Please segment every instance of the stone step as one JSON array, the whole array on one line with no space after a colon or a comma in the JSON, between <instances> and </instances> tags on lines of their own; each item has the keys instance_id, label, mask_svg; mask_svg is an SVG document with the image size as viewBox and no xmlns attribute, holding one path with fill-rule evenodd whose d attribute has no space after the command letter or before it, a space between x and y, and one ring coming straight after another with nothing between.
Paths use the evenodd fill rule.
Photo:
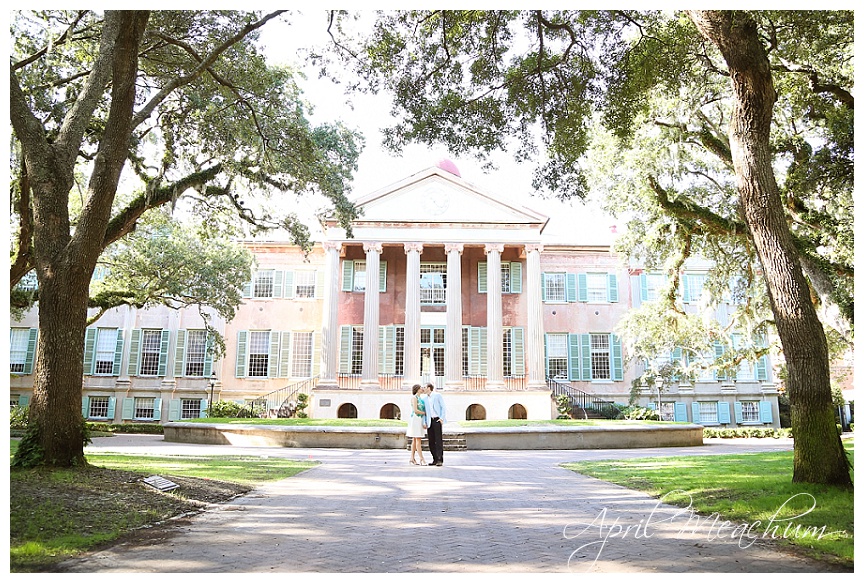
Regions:
<instances>
[{"instance_id":1,"label":"stone step","mask_svg":"<svg viewBox=\"0 0 864 583\"><path fill-rule=\"evenodd\" d=\"M459 433L455 434L449 433L443 435L443 447L444 451L463 451L467 450L467 440L465 434ZM424 437L422 440L421 445L424 451L429 451L428 439ZM411 440L409 439L406 445L406 450L410 450L411 444Z\"/></svg>"}]
</instances>

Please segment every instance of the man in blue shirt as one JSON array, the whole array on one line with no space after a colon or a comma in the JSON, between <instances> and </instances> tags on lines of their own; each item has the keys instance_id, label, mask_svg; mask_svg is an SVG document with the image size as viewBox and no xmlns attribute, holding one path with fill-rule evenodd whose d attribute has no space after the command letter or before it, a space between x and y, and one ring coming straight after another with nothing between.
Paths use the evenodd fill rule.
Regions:
<instances>
[{"instance_id":1,"label":"man in blue shirt","mask_svg":"<svg viewBox=\"0 0 864 583\"><path fill-rule=\"evenodd\" d=\"M443 424L446 423L446 415L445 408L442 396L438 393L434 391L434 385L428 382L427 386L426 409L426 417L427 433L430 452L433 458L432 465L439 466L443 466Z\"/></svg>"}]
</instances>

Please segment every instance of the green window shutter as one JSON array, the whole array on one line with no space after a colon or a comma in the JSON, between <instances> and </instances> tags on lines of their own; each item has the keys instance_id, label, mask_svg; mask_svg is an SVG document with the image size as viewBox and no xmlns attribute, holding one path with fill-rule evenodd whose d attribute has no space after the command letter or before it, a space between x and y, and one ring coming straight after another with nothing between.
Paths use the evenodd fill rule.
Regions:
<instances>
[{"instance_id":1,"label":"green window shutter","mask_svg":"<svg viewBox=\"0 0 864 583\"><path fill-rule=\"evenodd\" d=\"M317 331L312 334L312 376L316 377L320 374L320 370L322 354L322 341L321 332Z\"/></svg>"},{"instance_id":2,"label":"green window shutter","mask_svg":"<svg viewBox=\"0 0 864 583\"><path fill-rule=\"evenodd\" d=\"M469 339L468 345L469 355L469 368L468 372L470 376L477 376L479 373L479 357L478 353L479 349L479 339L478 328L474 327L469 327L468 331Z\"/></svg>"},{"instance_id":3,"label":"green window shutter","mask_svg":"<svg viewBox=\"0 0 864 583\"><path fill-rule=\"evenodd\" d=\"M588 300L587 273L578 273L577 276L578 287L577 290L577 298L579 302L587 302Z\"/></svg>"},{"instance_id":4,"label":"green window shutter","mask_svg":"<svg viewBox=\"0 0 864 583\"><path fill-rule=\"evenodd\" d=\"M623 381L623 358L621 341L619 337L615 335L610 335L611 360L612 368L612 381Z\"/></svg>"},{"instance_id":5,"label":"green window shutter","mask_svg":"<svg viewBox=\"0 0 864 583\"><path fill-rule=\"evenodd\" d=\"M640 287L640 297L643 302L648 300L648 293L647 274L643 273L639 275Z\"/></svg>"},{"instance_id":6,"label":"green window shutter","mask_svg":"<svg viewBox=\"0 0 864 583\"><path fill-rule=\"evenodd\" d=\"M119 376L121 371L121 367L123 352L123 329L117 328L117 337L115 349L114 359L112 367L112 376Z\"/></svg>"},{"instance_id":7,"label":"green window shutter","mask_svg":"<svg viewBox=\"0 0 864 583\"><path fill-rule=\"evenodd\" d=\"M107 415L109 419L113 420L115 415L116 403L116 397L109 397Z\"/></svg>"},{"instance_id":8,"label":"green window shutter","mask_svg":"<svg viewBox=\"0 0 864 583\"><path fill-rule=\"evenodd\" d=\"M547 294L546 287L547 279L545 271L544 273L541 273L541 299L544 303L547 299Z\"/></svg>"},{"instance_id":9,"label":"green window shutter","mask_svg":"<svg viewBox=\"0 0 864 583\"><path fill-rule=\"evenodd\" d=\"M275 331L270 331L270 348L268 358L268 378L274 378L278 377L279 373L280 340L280 333Z\"/></svg>"},{"instance_id":10,"label":"green window shutter","mask_svg":"<svg viewBox=\"0 0 864 583\"><path fill-rule=\"evenodd\" d=\"M83 398L82 396L82 415L85 419L89 418L89 398L88 396L84 396Z\"/></svg>"},{"instance_id":11,"label":"green window shutter","mask_svg":"<svg viewBox=\"0 0 864 583\"><path fill-rule=\"evenodd\" d=\"M478 293L487 293L487 262L478 262Z\"/></svg>"},{"instance_id":12,"label":"green window shutter","mask_svg":"<svg viewBox=\"0 0 864 583\"><path fill-rule=\"evenodd\" d=\"M281 297L288 298L293 298L295 295L295 287L293 281L294 275L294 271L284 271L283 288L283 293Z\"/></svg>"},{"instance_id":13,"label":"green window shutter","mask_svg":"<svg viewBox=\"0 0 864 583\"><path fill-rule=\"evenodd\" d=\"M130 343L130 356L127 370L127 374L130 376L138 375L140 355L140 349L142 330L140 329L133 329L132 331ZM126 419L132 418L131 417L122 417Z\"/></svg>"},{"instance_id":14,"label":"green window shutter","mask_svg":"<svg viewBox=\"0 0 864 583\"><path fill-rule=\"evenodd\" d=\"M682 291L682 299L684 303L689 303L691 299L689 282L689 278L688 274L682 274L680 281L680 287Z\"/></svg>"},{"instance_id":15,"label":"green window shutter","mask_svg":"<svg viewBox=\"0 0 864 583\"><path fill-rule=\"evenodd\" d=\"M673 419L677 422L687 422L687 409L685 403L681 402L676 402L674 405L674 415Z\"/></svg>"},{"instance_id":16,"label":"green window shutter","mask_svg":"<svg viewBox=\"0 0 864 583\"><path fill-rule=\"evenodd\" d=\"M396 326L379 326L379 364L380 372L384 374L395 374L396 330Z\"/></svg>"},{"instance_id":17,"label":"green window shutter","mask_svg":"<svg viewBox=\"0 0 864 583\"><path fill-rule=\"evenodd\" d=\"M573 273L566 273L565 278L565 283L566 301L569 303L576 302L578 294L577 274Z\"/></svg>"},{"instance_id":18,"label":"green window shutter","mask_svg":"<svg viewBox=\"0 0 864 583\"><path fill-rule=\"evenodd\" d=\"M579 353L579 335L574 333L568 333L568 350L569 380L582 380Z\"/></svg>"},{"instance_id":19,"label":"green window shutter","mask_svg":"<svg viewBox=\"0 0 864 583\"><path fill-rule=\"evenodd\" d=\"M343 262L342 291L353 291L353 286L354 262L351 260L344 260Z\"/></svg>"},{"instance_id":20,"label":"green window shutter","mask_svg":"<svg viewBox=\"0 0 864 583\"><path fill-rule=\"evenodd\" d=\"M88 328L85 333L84 362L83 375L91 375L94 373L95 359L95 353L97 329L95 328Z\"/></svg>"},{"instance_id":21,"label":"green window shutter","mask_svg":"<svg viewBox=\"0 0 864 583\"><path fill-rule=\"evenodd\" d=\"M178 329L176 335L176 341L174 365L174 377L180 377L185 376L184 363L185 365L185 355L186 329Z\"/></svg>"},{"instance_id":22,"label":"green window shutter","mask_svg":"<svg viewBox=\"0 0 864 583\"><path fill-rule=\"evenodd\" d=\"M180 399L170 399L169 404L168 421L179 421L181 414L181 405L182 403Z\"/></svg>"},{"instance_id":23,"label":"green window shutter","mask_svg":"<svg viewBox=\"0 0 864 583\"><path fill-rule=\"evenodd\" d=\"M522 293L522 264L519 262L510 262L510 293Z\"/></svg>"},{"instance_id":24,"label":"green window shutter","mask_svg":"<svg viewBox=\"0 0 864 583\"><path fill-rule=\"evenodd\" d=\"M743 416L742 405L740 402L736 401L734 404L735 422L740 425L743 421Z\"/></svg>"},{"instance_id":25,"label":"green window shutter","mask_svg":"<svg viewBox=\"0 0 864 583\"><path fill-rule=\"evenodd\" d=\"M134 398L124 398L123 400L121 418L124 420L129 420L133 418L134 412Z\"/></svg>"},{"instance_id":26,"label":"green window shutter","mask_svg":"<svg viewBox=\"0 0 864 583\"><path fill-rule=\"evenodd\" d=\"M161 408L162 400L163 399L159 398L154 399L153 420L161 420Z\"/></svg>"},{"instance_id":27,"label":"green window shutter","mask_svg":"<svg viewBox=\"0 0 864 583\"><path fill-rule=\"evenodd\" d=\"M235 378L246 378L246 364L248 345L248 331L242 330L238 331L237 350L235 366Z\"/></svg>"},{"instance_id":28,"label":"green window shutter","mask_svg":"<svg viewBox=\"0 0 864 583\"><path fill-rule=\"evenodd\" d=\"M284 272L280 270L275 270L273 274L273 279L272 298L281 298L283 294L283 290Z\"/></svg>"},{"instance_id":29,"label":"green window shutter","mask_svg":"<svg viewBox=\"0 0 864 583\"><path fill-rule=\"evenodd\" d=\"M616 303L619 301L618 284L618 280L617 275L613 273L609 273L607 276L607 301L611 303Z\"/></svg>"},{"instance_id":30,"label":"green window shutter","mask_svg":"<svg viewBox=\"0 0 864 583\"><path fill-rule=\"evenodd\" d=\"M647 403L646 407L651 410L654 411L656 410L657 406L655 402L651 402Z\"/></svg>"},{"instance_id":31,"label":"green window shutter","mask_svg":"<svg viewBox=\"0 0 864 583\"><path fill-rule=\"evenodd\" d=\"M691 405L692 415L692 419L693 423L700 423L701 419L700 414L700 404L697 402L693 402Z\"/></svg>"},{"instance_id":32,"label":"green window shutter","mask_svg":"<svg viewBox=\"0 0 864 583\"><path fill-rule=\"evenodd\" d=\"M252 281L248 281L243 284L241 292L243 298L252 298ZM253 275L254 278L254 272Z\"/></svg>"},{"instance_id":33,"label":"green window shutter","mask_svg":"<svg viewBox=\"0 0 864 583\"><path fill-rule=\"evenodd\" d=\"M38 335L38 328L30 328L29 332L25 364L23 374L28 375L33 373Z\"/></svg>"},{"instance_id":34,"label":"green window shutter","mask_svg":"<svg viewBox=\"0 0 864 583\"><path fill-rule=\"evenodd\" d=\"M279 371L278 377L282 378L290 378L291 374L291 332L286 331L281 333L281 343Z\"/></svg>"},{"instance_id":35,"label":"green window shutter","mask_svg":"<svg viewBox=\"0 0 864 583\"><path fill-rule=\"evenodd\" d=\"M160 353L158 367L157 376L166 376L167 372L167 367L168 353L170 338L170 330L162 330L161 335Z\"/></svg>"},{"instance_id":36,"label":"green window shutter","mask_svg":"<svg viewBox=\"0 0 864 583\"><path fill-rule=\"evenodd\" d=\"M344 325L340 327L340 348L339 373L348 374L351 372L351 362L352 344L353 330L351 325Z\"/></svg>"},{"instance_id":37,"label":"green window shutter","mask_svg":"<svg viewBox=\"0 0 864 583\"><path fill-rule=\"evenodd\" d=\"M725 346L719 341L714 341L714 348L715 360L721 358L725 352ZM724 370L714 369L714 376L715 380L726 380L726 374Z\"/></svg>"},{"instance_id":38,"label":"green window shutter","mask_svg":"<svg viewBox=\"0 0 864 583\"><path fill-rule=\"evenodd\" d=\"M580 337L581 372L583 382L592 380L591 361L590 334L582 334Z\"/></svg>"},{"instance_id":39,"label":"green window shutter","mask_svg":"<svg viewBox=\"0 0 864 583\"><path fill-rule=\"evenodd\" d=\"M387 261L379 261L379 292L386 292L387 268Z\"/></svg>"},{"instance_id":40,"label":"green window shutter","mask_svg":"<svg viewBox=\"0 0 864 583\"><path fill-rule=\"evenodd\" d=\"M25 407L29 405L30 396L26 395L19 395L18 400L18 406L23 407Z\"/></svg>"},{"instance_id":41,"label":"green window shutter","mask_svg":"<svg viewBox=\"0 0 864 583\"><path fill-rule=\"evenodd\" d=\"M770 401L761 401L759 406L760 414L760 421L763 423L772 423L773 419L772 409L772 405Z\"/></svg>"},{"instance_id":42,"label":"green window shutter","mask_svg":"<svg viewBox=\"0 0 864 583\"><path fill-rule=\"evenodd\" d=\"M768 375L769 361L767 355L763 355L757 360L756 371L757 375L757 380L764 381L768 381Z\"/></svg>"},{"instance_id":43,"label":"green window shutter","mask_svg":"<svg viewBox=\"0 0 864 583\"><path fill-rule=\"evenodd\" d=\"M524 329L520 327L515 327L511 329L512 339L512 357L511 372L513 376L523 376L525 372L524 335Z\"/></svg>"},{"instance_id":44,"label":"green window shutter","mask_svg":"<svg viewBox=\"0 0 864 583\"><path fill-rule=\"evenodd\" d=\"M731 421L729 402L718 402L717 411L718 409L718 422L722 424L729 424Z\"/></svg>"},{"instance_id":45,"label":"green window shutter","mask_svg":"<svg viewBox=\"0 0 864 583\"><path fill-rule=\"evenodd\" d=\"M199 409L199 418L207 418L208 401L207 399L201 399Z\"/></svg>"},{"instance_id":46,"label":"green window shutter","mask_svg":"<svg viewBox=\"0 0 864 583\"><path fill-rule=\"evenodd\" d=\"M670 362L673 364L679 364L682 359L682 351L681 347L675 347L672 351L670 355ZM679 381L679 375L676 374L672 376L671 380L675 381Z\"/></svg>"},{"instance_id":47,"label":"green window shutter","mask_svg":"<svg viewBox=\"0 0 864 583\"><path fill-rule=\"evenodd\" d=\"M203 376L208 379L211 375L213 370L213 359L212 346L214 340L210 332L207 332L205 342L205 350L204 361Z\"/></svg>"}]
</instances>

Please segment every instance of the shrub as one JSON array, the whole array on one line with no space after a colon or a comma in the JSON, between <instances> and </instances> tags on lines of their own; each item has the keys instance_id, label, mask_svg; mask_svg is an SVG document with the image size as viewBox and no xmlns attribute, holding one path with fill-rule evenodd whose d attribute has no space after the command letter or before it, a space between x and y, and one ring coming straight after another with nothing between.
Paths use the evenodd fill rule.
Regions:
<instances>
[{"instance_id":1,"label":"shrub","mask_svg":"<svg viewBox=\"0 0 864 583\"><path fill-rule=\"evenodd\" d=\"M10 430L26 431L29 421L29 406L19 406L17 405L11 409L10 416Z\"/></svg>"},{"instance_id":2,"label":"shrub","mask_svg":"<svg viewBox=\"0 0 864 583\"><path fill-rule=\"evenodd\" d=\"M626 420L659 420L659 413L655 410L644 407L632 406L622 408L621 413Z\"/></svg>"},{"instance_id":3,"label":"shrub","mask_svg":"<svg viewBox=\"0 0 864 583\"><path fill-rule=\"evenodd\" d=\"M217 401L211 405L209 417L216 418L248 418L253 416L251 407L231 401Z\"/></svg>"},{"instance_id":4,"label":"shrub","mask_svg":"<svg viewBox=\"0 0 864 583\"><path fill-rule=\"evenodd\" d=\"M770 438L791 437L791 430L786 428L777 429L773 428L760 428L756 427L734 428L711 428L707 427L703 429L703 437L710 438Z\"/></svg>"}]
</instances>

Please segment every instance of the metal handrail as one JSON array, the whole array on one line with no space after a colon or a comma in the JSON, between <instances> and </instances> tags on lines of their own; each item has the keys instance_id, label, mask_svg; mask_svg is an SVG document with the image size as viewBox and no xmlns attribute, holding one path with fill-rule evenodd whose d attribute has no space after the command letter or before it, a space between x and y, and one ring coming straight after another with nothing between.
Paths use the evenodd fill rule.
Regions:
<instances>
[{"instance_id":1,"label":"metal handrail","mask_svg":"<svg viewBox=\"0 0 864 583\"><path fill-rule=\"evenodd\" d=\"M251 407L251 416L285 418L293 416L296 409L297 396L302 393L308 395L317 384L318 376L302 380L252 400Z\"/></svg>"},{"instance_id":2,"label":"metal handrail","mask_svg":"<svg viewBox=\"0 0 864 583\"><path fill-rule=\"evenodd\" d=\"M615 403L614 402L603 399L574 387L567 382L552 378L547 378L547 385L551 392L551 398L557 402L558 396L565 395L568 397L568 402L571 408L578 407L584 410L591 409L601 413L607 408Z\"/></svg>"}]
</instances>

